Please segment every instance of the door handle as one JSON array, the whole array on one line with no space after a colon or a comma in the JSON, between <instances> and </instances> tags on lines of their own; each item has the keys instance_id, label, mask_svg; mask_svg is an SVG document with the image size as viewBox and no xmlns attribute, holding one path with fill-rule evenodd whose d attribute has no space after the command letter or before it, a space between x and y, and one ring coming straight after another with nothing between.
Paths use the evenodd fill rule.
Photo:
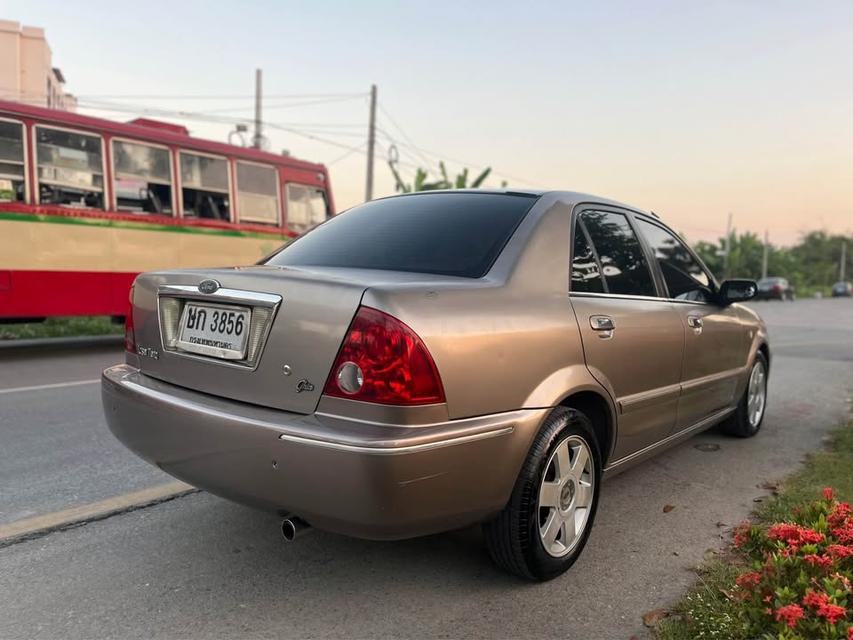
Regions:
<instances>
[{"instance_id":1,"label":"door handle","mask_svg":"<svg viewBox=\"0 0 853 640\"><path fill-rule=\"evenodd\" d=\"M595 315L590 317L590 324L592 329L597 331L612 330L616 327L611 316L599 315Z\"/></svg>"},{"instance_id":2,"label":"door handle","mask_svg":"<svg viewBox=\"0 0 853 640\"><path fill-rule=\"evenodd\" d=\"M688 316L687 320L688 326L692 328L696 334L701 333L703 326L703 319L699 316Z\"/></svg>"}]
</instances>

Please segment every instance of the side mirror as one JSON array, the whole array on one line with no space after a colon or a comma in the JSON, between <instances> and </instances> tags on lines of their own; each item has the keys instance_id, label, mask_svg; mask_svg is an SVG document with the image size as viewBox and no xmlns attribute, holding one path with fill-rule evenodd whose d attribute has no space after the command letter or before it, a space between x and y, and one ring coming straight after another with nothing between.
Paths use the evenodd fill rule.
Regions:
<instances>
[{"instance_id":1,"label":"side mirror","mask_svg":"<svg viewBox=\"0 0 853 640\"><path fill-rule=\"evenodd\" d=\"M719 300L721 304L728 305L738 302L743 302L754 298L757 292L757 285L755 281L744 279L731 279L723 282L719 291Z\"/></svg>"}]
</instances>

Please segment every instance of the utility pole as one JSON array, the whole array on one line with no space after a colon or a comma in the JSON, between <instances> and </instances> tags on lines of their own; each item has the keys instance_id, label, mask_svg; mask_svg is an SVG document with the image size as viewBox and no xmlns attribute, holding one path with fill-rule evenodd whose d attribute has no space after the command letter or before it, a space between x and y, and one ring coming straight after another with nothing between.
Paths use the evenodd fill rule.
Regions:
<instances>
[{"instance_id":1,"label":"utility pole","mask_svg":"<svg viewBox=\"0 0 853 640\"><path fill-rule=\"evenodd\" d=\"M762 279L767 279L768 261L769 243L768 236L768 232L769 231L765 230L764 239L763 255L762 264Z\"/></svg>"},{"instance_id":2,"label":"utility pole","mask_svg":"<svg viewBox=\"0 0 853 640\"><path fill-rule=\"evenodd\" d=\"M839 280L843 282L845 281L846 261L846 240L842 240L841 248L840 269L840 273Z\"/></svg>"},{"instance_id":3,"label":"utility pole","mask_svg":"<svg viewBox=\"0 0 853 640\"><path fill-rule=\"evenodd\" d=\"M367 161L366 180L365 201L372 201L373 191L374 158L375 138L375 124L377 97L377 88L375 84L371 84L368 137L367 146Z\"/></svg>"},{"instance_id":4,"label":"utility pole","mask_svg":"<svg viewBox=\"0 0 853 640\"><path fill-rule=\"evenodd\" d=\"M728 277L729 273L731 243L732 213L729 211L726 230L725 243L724 264L723 275L724 279Z\"/></svg>"},{"instance_id":5,"label":"utility pole","mask_svg":"<svg viewBox=\"0 0 853 640\"><path fill-rule=\"evenodd\" d=\"M261 149L263 140L262 129L262 70L258 68L255 75L255 108L254 129L253 142L252 146L257 149Z\"/></svg>"}]
</instances>

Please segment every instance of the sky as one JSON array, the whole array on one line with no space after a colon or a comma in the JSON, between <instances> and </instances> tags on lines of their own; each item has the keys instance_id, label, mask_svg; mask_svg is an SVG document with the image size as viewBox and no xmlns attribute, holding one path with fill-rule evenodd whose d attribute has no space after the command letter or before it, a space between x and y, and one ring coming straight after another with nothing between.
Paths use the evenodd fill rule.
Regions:
<instances>
[{"instance_id":1,"label":"sky","mask_svg":"<svg viewBox=\"0 0 853 640\"><path fill-rule=\"evenodd\" d=\"M451 171L493 167L487 185L582 190L654 211L691 241L724 235L729 212L735 229L768 234L773 244L792 244L808 229L853 233L853 2L723 1L471 2L312 1L170 2L0 0L0 17L43 28L70 91L81 96L82 112L127 120L144 108L193 113L192 118L162 118L185 123L194 135L225 141L235 119L251 119L254 68L263 68L267 133L271 150L329 164L337 208L341 210L364 200L369 87L377 84L379 101L375 197L395 192L387 161L390 146L397 148L403 177L410 181L417 165L433 169L442 157Z\"/></svg>"}]
</instances>

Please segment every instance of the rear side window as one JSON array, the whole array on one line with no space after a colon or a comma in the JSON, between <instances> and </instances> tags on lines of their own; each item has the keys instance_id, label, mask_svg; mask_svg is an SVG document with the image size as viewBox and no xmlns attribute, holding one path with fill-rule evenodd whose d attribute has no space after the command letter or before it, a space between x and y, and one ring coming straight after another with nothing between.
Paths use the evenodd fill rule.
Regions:
<instances>
[{"instance_id":1,"label":"rear side window","mask_svg":"<svg viewBox=\"0 0 853 640\"><path fill-rule=\"evenodd\" d=\"M598 262L582 226L578 220L576 224L571 267L571 291L575 292L598 293L604 293L605 289Z\"/></svg>"},{"instance_id":2,"label":"rear side window","mask_svg":"<svg viewBox=\"0 0 853 640\"><path fill-rule=\"evenodd\" d=\"M595 211L584 211L580 218L591 239L599 260L609 293L620 295L657 296L649 267L641 246L625 215L613 212Z\"/></svg>"},{"instance_id":3,"label":"rear side window","mask_svg":"<svg viewBox=\"0 0 853 640\"><path fill-rule=\"evenodd\" d=\"M405 196L378 200L363 204L333 218L297 239L269 260L267 264L282 266L325 266L415 272L478 278L486 274L521 221L537 198L532 196L479 193L437 193Z\"/></svg>"},{"instance_id":4,"label":"rear side window","mask_svg":"<svg viewBox=\"0 0 853 640\"><path fill-rule=\"evenodd\" d=\"M638 225L642 234L653 250L671 298L703 302L708 302L711 298L711 280L700 264L678 238L658 225L639 219Z\"/></svg>"}]
</instances>

